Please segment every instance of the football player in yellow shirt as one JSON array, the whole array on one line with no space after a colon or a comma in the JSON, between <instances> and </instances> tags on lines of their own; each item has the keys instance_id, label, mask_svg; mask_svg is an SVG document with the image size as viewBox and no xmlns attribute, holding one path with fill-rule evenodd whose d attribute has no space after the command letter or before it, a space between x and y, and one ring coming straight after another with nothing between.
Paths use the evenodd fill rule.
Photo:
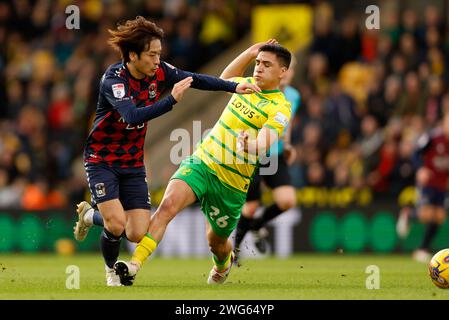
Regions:
<instances>
[{"instance_id":1,"label":"football player in yellow shirt","mask_svg":"<svg viewBox=\"0 0 449 320\"><path fill-rule=\"evenodd\" d=\"M245 201L249 185L261 159L265 157L272 144L276 142L289 122L291 114L290 104L279 88L281 80L285 76L291 61L291 53L272 39L266 42L255 44L243 52L226 67L220 77L241 83L246 82L256 84L262 91L245 95L233 94L222 114L209 134L202 142L191 156L185 159L170 180L161 203L151 220L147 235L138 243L130 262L117 261L114 268L124 285L132 285L136 274L144 262L155 250L162 239L168 224L180 211L198 201L207 220L207 238L213 257L214 265L207 280L208 284L221 284L227 279L233 261L232 245L229 236L236 227ZM244 71L255 59L254 77L242 78Z\"/></svg>"}]
</instances>

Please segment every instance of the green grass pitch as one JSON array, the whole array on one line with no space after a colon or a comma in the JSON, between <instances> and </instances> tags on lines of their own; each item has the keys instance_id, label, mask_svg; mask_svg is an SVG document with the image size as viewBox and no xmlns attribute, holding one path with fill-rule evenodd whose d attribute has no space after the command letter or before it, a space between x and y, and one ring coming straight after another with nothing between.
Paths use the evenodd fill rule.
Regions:
<instances>
[{"instance_id":1,"label":"green grass pitch","mask_svg":"<svg viewBox=\"0 0 449 320\"><path fill-rule=\"evenodd\" d=\"M221 286L208 286L206 281L211 265L211 259L170 259L157 256L147 261L132 287L106 287L102 258L99 254L78 254L68 257L46 254L0 255L0 299L131 299L172 300L222 300L243 299L247 300L272 299L300 300L309 299L449 299L449 290L438 289L432 284L427 272L427 266L412 260L409 255L382 255L366 254L362 255L340 254L300 254L287 259L268 258L264 259L246 259L240 268L233 268L227 282ZM377 265L380 271L380 288L371 290L366 289L366 279L371 275L365 272L368 265ZM71 276L65 272L71 264L80 268L80 289L66 289L67 278Z\"/></svg>"}]
</instances>

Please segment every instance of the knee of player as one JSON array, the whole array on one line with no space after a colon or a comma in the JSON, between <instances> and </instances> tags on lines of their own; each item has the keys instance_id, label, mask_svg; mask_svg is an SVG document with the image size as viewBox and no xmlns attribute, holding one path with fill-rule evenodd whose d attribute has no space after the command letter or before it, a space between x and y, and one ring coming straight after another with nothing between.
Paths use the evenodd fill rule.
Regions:
<instances>
[{"instance_id":1,"label":"knee of player","mask_svg":"<svg viewBox=\"0 0 449 320\"><path fill-rule=\"evenodd\" d=\"M446 213L445 209L440 209L436 211L435 222L440 225L444 224L444 223L446 219Z\"/></svg>"},{"instance_id":2,"label":"knee of player","mask_svg":"<svg viewBox=\"0 0 449 320\"><path fill-rule=\"evenodd\" d=\"M136 243L140 242L144 236L145 236L146 232L132 231L128 231L130 232L126 232L126 238L130 241Z\"/></svg>"},{"instance_id":3,"label":"knee of player","mask_svg":"<svg viewBox=\"0 0 449 320\"><path fill-rule=\"evenodd\" d=\"M157 216L161 219L167 220L168 222L173 219L177 212L176 209L176 204L175 200L170 197L166 197L168 198L164 198L159 207L157 211Z\"/></svg>"},{"instance_id":4,"label":"knee of player","mask_svg":"<svg viewBox=\"0 0 449 320\"><path fill-rule=\"evenodd\" d=\"M432 221L434 217L433 210L430 206L426 205L425 205L420 208L419 209L417 213L418 213L418 217L420 222L423 223L427 223L432 222Z\"/></svg>"},{"instance_id":5,"label":"knee of player","mask_svg":"<svg viewBox=\"0 0 449 320\"><path fill-rule=\"evenodd\" d=\"M107 220L104 220L104 224L107 230L113 234L113 235L118 236L122 235L125 230L126 222L126 221L121 219L115 218L111 218Z\"/></svg>"}]
</instances>

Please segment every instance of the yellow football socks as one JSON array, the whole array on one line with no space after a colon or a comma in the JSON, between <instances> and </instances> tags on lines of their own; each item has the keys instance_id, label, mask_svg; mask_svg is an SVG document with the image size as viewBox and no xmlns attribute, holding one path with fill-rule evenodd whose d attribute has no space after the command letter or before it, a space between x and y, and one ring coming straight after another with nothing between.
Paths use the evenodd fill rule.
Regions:
<instances>
[{"instance_id":1,"label":"yellow football socks","mask_svg":"<svg viewBox=\"0 0 449 320\"><path fill-rule=\"evenodd\" d=\"M131 259L131 262L137 263L140 266L142 266L146 259L154 252L157 247L158 244L152 237L148 232L144 237L138 244L135 250Z\"/></svg>"},{"instance_id":2,"label":"yellow football socks","mask_svg":"<svg viewBox=\"0 0 449 320\"><path fill-rule=\"evenodd\" d=\"M219 261L217 257L214 254L213 257L213 262L218 272L219 272L223 271L227 269L231 263L231 252L230 252L227 258L223 261Z\"/></svg>"}]
</instances>

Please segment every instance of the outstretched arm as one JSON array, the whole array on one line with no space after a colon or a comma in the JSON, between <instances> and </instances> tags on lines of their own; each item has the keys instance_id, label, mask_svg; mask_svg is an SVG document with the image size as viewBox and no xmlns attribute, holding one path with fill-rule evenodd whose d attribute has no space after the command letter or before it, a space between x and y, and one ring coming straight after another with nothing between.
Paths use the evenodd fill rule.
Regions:
<instances>
[{"instance_id":1,"label":"outstretched arm","mask_svg":"<svg viewBox=\"0 0 449 320\"><path fill-rule=\"evenodd\" d=\"M108 101L119 113L127 123L134 126L158 117L172 110L174 104L181 101L186 90L191 86L192 78L188 77L176 83L173 88L170 95L149 106L137 108L129 96L124 96L124 93L127 89L127 84L123 82L112 82L106 79L106 84L103 84L104 92L105 97ZM117 88L114 93L114 85L123 88L123 95Z\"/></svg>"},{"instance_id":2,"label":"outstretched arm","mask_svg":"<svg viewBox=\"0 0 449 320\"><path fill-rule=\"evenodd\" d=\"M260 88L256 85L249 83L240 83L229 81L223 79L208 75L198 73L194 73L182 70L174 67L167 63L163 62L162 66L164 69L169 83L176 83L190 76L193 80L191 84L191 87L196 89L212 91L224 91L233 93L246 94L255 92L260 92Z\"/></svg>"},{"instance_id":3,"label":"outstretched arm","mask_svg":"<svg viewBox=\"0 0 449 320\"><path fill-rule=\"evenodd\" d=\"M415 149L412 155L412 163L416 171L417 170L423 166L423 158L424 154L431 144L431 134L430 132L426 132L419 137L416 144Z\"/></svg>"},{"instance_id":4,"label":"outstretched arm","mask_svg":"<svg viewBox=\"0 0 449 320\"><path fill-rule=\"evenodd\" d=\"M247 49L238 56L225 68L220 76L221 79L231 80L235 77L241 77L248 66L257 56L259 50L263 45L268 44L276 44L278 43L275 39L271 39L265 42L256 43Z\"/></svg>"}]
</instances>

